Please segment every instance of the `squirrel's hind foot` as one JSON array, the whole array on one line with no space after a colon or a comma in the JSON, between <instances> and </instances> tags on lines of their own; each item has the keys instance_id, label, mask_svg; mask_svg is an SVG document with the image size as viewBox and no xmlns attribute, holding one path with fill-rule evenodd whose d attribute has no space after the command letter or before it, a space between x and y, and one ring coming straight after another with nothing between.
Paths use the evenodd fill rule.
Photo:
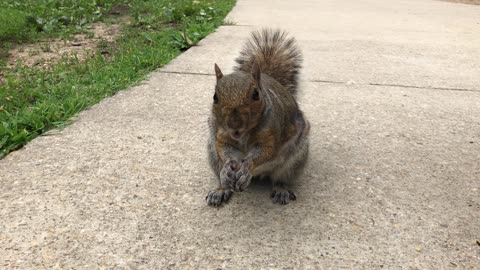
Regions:
<instances>
[{"instance_id":1,"label":"squirrel's hind foot","mask_svg":"<svg viewBox=\"0 0 480 270\"><path fill-rule=\"evenodd\" d=\"M286 188L280 187L274 187L272 192L271 195L272 201L273 203L277 203L281 205L284 205L289 204L290 201L295 201L296 199L296 195L293 191L285 189Z\"/></svg>"},{"instance_id":2,"label":"squirrel's hind foot","mask_svg":"<svg viewBox=\"0 0 480 270\"><path fill-rule=\"evenodd\" d=\"M233 191L229 189L218 188L216 189L211 191L207 194L206 199L207 203L209 206L218 207L222 205L224 203L228 202L231 197L233 193Z\"/></svg>"}]
</instances>

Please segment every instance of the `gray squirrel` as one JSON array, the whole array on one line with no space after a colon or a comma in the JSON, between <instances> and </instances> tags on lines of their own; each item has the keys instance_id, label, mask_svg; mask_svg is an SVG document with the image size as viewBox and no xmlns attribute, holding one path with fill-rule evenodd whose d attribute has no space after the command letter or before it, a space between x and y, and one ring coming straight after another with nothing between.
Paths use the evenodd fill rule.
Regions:
<instances>
[{"instance_id":1,"label":"gray squirrel","mask_svg":"<svg viewBox=\"0 0 480 270\"><path fill-rule=\"evenodd\" d=\"M251 39L248 40L236 61L237 64L232 74L224 75L215 63L216 84L213 99L212 113L209 119L210 137L208 143L209 163L218 180L217 188L209 192L206 197L208 205L217 207L228 201L234 192L244 191L254 178L268 177L274 186L271 195L273 203L286 204L296 199L296 194L288 187L302 172L308 156L309 141L308 136L310 126L296 102L296 96L298 85L298 76L302 60L301 54L293 38L289 38L285 32L278 30L264 29L252 33Z\"/></svg>"}]
</instances>

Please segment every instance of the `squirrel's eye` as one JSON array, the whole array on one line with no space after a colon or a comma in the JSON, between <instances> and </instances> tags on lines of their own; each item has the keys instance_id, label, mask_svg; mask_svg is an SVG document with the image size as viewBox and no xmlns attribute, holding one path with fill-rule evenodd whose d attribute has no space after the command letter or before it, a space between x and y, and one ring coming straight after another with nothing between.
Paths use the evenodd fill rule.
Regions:
<instances>
[{"instance_id":1,"label":"squirrel's eye","mask_svg":"<svg viewBox=\"0 0 480 270\"><path fill-rule=\"evenodd\" d=\"M213 99L215 104L219 103L218 102L218 98L216 94L214 94Z\"/></svg>"},{"instance_id":2,"label":"squirrel's eye","mask_svg":"<svg viewBox=\"0 0 480 270\"><path fill-rule=\"evenodd\" d=\"M258 89L255 89L252 95L253 100L259 100L259 94L257 90Z\"/></svg>"}]
</instances>

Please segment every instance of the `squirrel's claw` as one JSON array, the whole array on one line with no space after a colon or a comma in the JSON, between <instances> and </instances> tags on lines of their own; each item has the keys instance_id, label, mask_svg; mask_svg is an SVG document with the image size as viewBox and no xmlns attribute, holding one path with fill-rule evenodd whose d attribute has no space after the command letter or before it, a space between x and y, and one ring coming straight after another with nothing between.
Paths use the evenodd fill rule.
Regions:
<instances>
[{"instance_id":1,"label":"squirrel's claw","mask_svg":"<svg viewBox=\"0 0 480 270\"><path fill-rule=\"evenodd\" d=\"M206 197L207 203L210 206L218 207L222 205L224 203L228 202L231 197L233 193L232 190L228 189L219 188L217 189L209 192Z\"/></svg>"},{"instance_id":2,"label":"squirrel's claw","mask_svg":"<svg viewBox=\"0 0 480 270\"><path fill-rule=\"evenodd\" d=\"M236 178L238 179L235 184L235 191L241 192L245 190L250 184L251 182L252 176L249 171L249 165L251 161L244 160L243 162L242 160L241 166L239 169L236 173Z\"/></svg>"},{"instance_id":3,"label":"squirrel's claw","mask_svg":"<svg viewBox=\"0 0 480 270\"><path fill-rule=\"evenodd\" d=\"M289 190L281 189L274 189L271 194L272 201L273 203L277 203L283 205L285 205L292 201L296 200L296 195L293 191Z\"/></svg>"},{"instance_id":4,"label":"squirrel's claw","mask_svg":"<svg viewBox=\"0 0 480 270\"><path fill-rule=\"evenodd\" d=\"M235 190L239 192L241 192L245 190L250 184L251 183L252 175L250 175L247 171L247 173L241 176L240 177L236 183L235 186Z\"/></svg>"},{"instance_id":5,"label":"squirrel's claw","mask_svg":"<svg viewBox=\"0 0 480 270\"><path fill-rule=\"evenodd\" d=\"M234 189L235 187L236 177L236 173L237 165L235 161L231 160L225 163L224 166L220 172L220 182L221 186L225 189Z\"/></svg>"}]
</instances>

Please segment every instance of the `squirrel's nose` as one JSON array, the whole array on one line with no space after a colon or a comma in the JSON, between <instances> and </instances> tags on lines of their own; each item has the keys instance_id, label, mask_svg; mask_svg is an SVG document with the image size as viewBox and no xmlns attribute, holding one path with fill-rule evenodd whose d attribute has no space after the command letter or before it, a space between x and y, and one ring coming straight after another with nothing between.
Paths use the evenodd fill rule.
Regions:
<instances>
[{"instance_id":1,"label":"squirrel's nose","mask_svg":"<svg viewBox=\"0 0 480 270\"><path fill-rule=\"evenodd\" d=\"M231 119L233 118L229 119L228 124L227 124L230 129L237 130L241 128L242 126L243 125L241 120L239 119Z\"/></svg>"},{"instance_id":2,"label":"squirrel's nose","mask_svg":"<svg viewBox=\"0 0 480 270\"><path fill-rule=\"evenodd\" d=\"M228 127L234 130L240 129L243 125L243 122L237 110L234 110L230 116L230 117L227 123Z\"/></svg>"}]
</instances>

